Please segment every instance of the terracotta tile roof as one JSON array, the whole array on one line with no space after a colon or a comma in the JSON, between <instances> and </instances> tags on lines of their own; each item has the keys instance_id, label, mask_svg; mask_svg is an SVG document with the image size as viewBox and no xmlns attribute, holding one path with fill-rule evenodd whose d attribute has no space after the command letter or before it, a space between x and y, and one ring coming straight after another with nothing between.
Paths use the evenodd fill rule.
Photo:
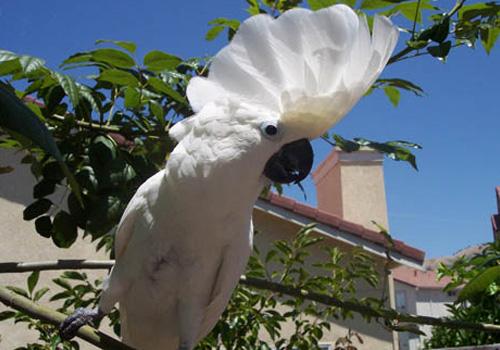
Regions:
<instances>
[{"instance_id":1,"label":"terracotta tile roof","mask_svg":"<svg viewBox=\"0 0 500 350\"><path fill-rule=\"evenodd\" d=\"M448 277L444 277L438 281L436 271L433 270L421 271L405 266L400 266L392 270L392 273L394 280L413 286L420 288L439 289L443 289L452 279Z\"/></svg>"},{"instance_id":2,"label":"terracotta tile roof","mask_svg":"<svg viewBox=\"0 0 500 350\"><path fill-rule=\"evenodd\" d=\"M387 243L384 238L379 232L365 228L361 225L347 221L335 215L299 202L287 197L279 195L275 193L270 193L267 198L262 198L276 206L290 211L313 220L319 223L327 225L335 229L342 230L379 245L385 247ZM399 240L394 239L394 246L393 250L404 256L415 260L422 263L424 260L425 252L410 246Z\"/></svg>"}]
</instances>

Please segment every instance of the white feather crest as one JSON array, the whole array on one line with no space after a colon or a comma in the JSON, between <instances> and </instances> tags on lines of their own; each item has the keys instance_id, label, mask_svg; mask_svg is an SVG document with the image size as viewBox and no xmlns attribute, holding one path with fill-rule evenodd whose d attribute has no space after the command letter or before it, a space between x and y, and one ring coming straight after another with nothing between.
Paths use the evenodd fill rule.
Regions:
<instances>
[{"instance_id":1,"label":"white feather crest","mask_svg":"<svg viewBox=\"0 0 500 350\"><path fill-rule=\"evenodd\" d=\"M311 138L319 136L340 120L364 94L383 70L397 42L398 31L388 18L376 16L371 37L365 17L360 17L346 5L336 5L315 12L300 8L289 10L276 19L266 15L253 16L242 23L233 40L216 55L211 64L208 78L194 77L187 88L187 95L194 111L198 112L208 103L229 100L247 103L279 115L282 121L301 129Z\"/></svg>"}]
</instances>

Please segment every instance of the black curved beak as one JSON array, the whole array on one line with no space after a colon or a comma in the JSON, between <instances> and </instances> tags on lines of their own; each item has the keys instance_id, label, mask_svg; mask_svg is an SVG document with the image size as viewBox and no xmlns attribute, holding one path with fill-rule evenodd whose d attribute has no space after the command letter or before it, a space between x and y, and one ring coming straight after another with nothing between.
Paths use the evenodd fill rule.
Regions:
<instances>
[{"instance_id":1,"label":"black curved beak","mask_svg":"<svg viewBox=\"0 0 500 350\"><path fill-rule=\"evenodd\" d=\"M284 145L281 149L270 158L267 162L264 169L264 175L274 182L285 184L295 182L293 183L298 183L307 177L312 167L314 156L312 147L310 143L307 139L302 139Z\"/></svg>"}]
</instances>

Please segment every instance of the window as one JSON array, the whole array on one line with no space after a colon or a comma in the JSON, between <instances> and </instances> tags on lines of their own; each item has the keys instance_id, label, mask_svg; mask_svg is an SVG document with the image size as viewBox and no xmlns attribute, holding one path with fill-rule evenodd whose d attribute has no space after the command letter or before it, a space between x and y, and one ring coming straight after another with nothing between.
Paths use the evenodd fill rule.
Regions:
<instances>
[{"instance_id":1,"label":"window","mask_svg":"<svg viewBox=\"0 0 500 350\"><path fill-rule=\"evenodd\" d=\"M406 310L407 306L406 295L405 291L396 291L396 309L399 310Z\"/></svg>"},{"instance_id":2,"label":"window","mask_svg":"<svg viewBox=\"0 0 500 350\"><path fill-rule=\"evenodd\" d=\"M332 346L328 344L320 344L319 346L320 350L332 350Z\"/></svg>"}]
</instances>

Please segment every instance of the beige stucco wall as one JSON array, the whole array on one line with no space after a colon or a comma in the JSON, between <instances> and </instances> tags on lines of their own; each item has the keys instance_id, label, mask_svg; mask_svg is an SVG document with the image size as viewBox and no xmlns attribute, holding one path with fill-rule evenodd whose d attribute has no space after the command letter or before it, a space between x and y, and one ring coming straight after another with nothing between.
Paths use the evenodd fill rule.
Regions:
<instances>
[{"instance_id":1,"label":"beige stucco wall","mask_svg":"<svg viewBox=\"0 0 500 350\"><path fill-rule=\"evenodd\" d=\"M371 221L374 220L388 229L389 228L386 203L383 168L382 164L366 163L359 163L357 164L345 163L341 169L343 208L343 218L347 220L360 224L368 228L375 228Z\"/></svg>"},{"instance_id":2,"label":"beige stucco wall","mask_svg":"<svg viewBox=\"0 0 500 350\"><path fill-rule=\"evenodd\" d=\"M4 166L9 165L15 168L14 172L8 174L0 175L0 221L1 225L0 232L0 262L23 261L29 262L62 259L108 259L104 253L96 253L94 246L89 239L79 240L69 249L58 249L49 239L42 237L36 233L33 222L27 222L22 219L22 212L26 205L33 202L32 190L35 180L31 174L28 166L19 163L22 155L0 150L0 164ZM28 331L24 325L14 325L12 321L1 321L0 326L0 349L4 350L12 349L24 345L28 342L35 341L38 333L34 331ZM20 274L0 274L0 285L5 286L12 285L26 288L26 279L30 273ZM50 287L54 294L63 290L51 281L60 273L49 271L41 272L39 284L40 288L45 286ZM92 280L106 275L106 271L86 271ZM97 348L82 342L82 349L97 349ZM6 307L0 303L0 312L5 311ZM48 301L48 293L42 300Z\"/></svg>"},{"instance_id":3,"label":"beige stucco wall","mask_svg":"<svg viewBox=\"0 0 500 350\"><path fill-rule=\"evenodd\" d=\"M379 152L365 150L358 152L349 153L338 150L334 150L317 169L314 173L313 178L317 188L317 194L318 208L339 216L344 219L364 226L371 229L376 229L372 222L373 220L389 229L385 191L383 163L383 157Z\"/></svg>"},{"instance_id":4,"label":"beige stucco wall","mask_svg":"<svg viewBox=\"0 0 500 350\"><path fill-rule=\"evenodd\" d=\"M338 166L333 166L326 176L321 177L321 179L316 180L317 191L316 191L318 207L333 214L343 218L343 204L341 186L341 167L337 165Z\"/></svg>"}]
</instances>

